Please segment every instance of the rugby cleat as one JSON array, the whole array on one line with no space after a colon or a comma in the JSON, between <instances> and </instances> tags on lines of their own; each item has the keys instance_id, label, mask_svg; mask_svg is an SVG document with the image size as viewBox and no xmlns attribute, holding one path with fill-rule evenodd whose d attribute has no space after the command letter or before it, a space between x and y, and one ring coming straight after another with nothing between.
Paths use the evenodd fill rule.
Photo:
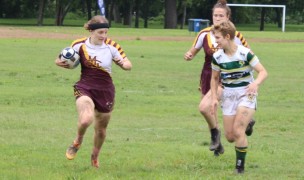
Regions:
<instances>
[{"instance_id":1,"label":"rugby cleat","mask_svg":"<svg viewBox=\"0 0 304 180\"><path fill-rule=\"evenodd\" d=\"M220 138L221 134L220 130L217 130L218 132L216 136L212 136L211 139L210 148L209 146L210 151L213 151L217 149L218 148L219 148L221 141L220 143Z\"/></svg>"},{"instance_id":2,"label":"rugby cleat","mask_svg":"<svg viewBox=\"0 0 304 180\"><path fill-rule=\"evenodd\" d=\"M219 155L224 153L224 148L220 142L220 144L218 148L214 150L214 156L219 156Z\"/></svg>"},{"instance_id":3,"label":"rugby cleat","mask_svg":"<svg viewBox=\"0 0 304 180\"><path fill-rule=\"evenodd\" d=\"M234 172L236 174L244 174L244 168L236 168Z\"/></svg>"},{"instance_id":4,"label":"rugby cleat","mask_svg":"<svg viewBox=\"0 0 304 180\"><path fill-rule=\"evenodd\" d=\"M66 151L66 158L69 160L73 160L76 156L76 154L79 149L81 145L82 144L77 143L74 141L68 148Z\"/></svg>"},{"instance_id":5,"label":"rugby cleat","mask_svg":"<svg viewBox=\"0 0 304 180\"><path fill-rule=\"evenodd\" d=\"M248 125L246 129L245 133L247 136L251 136L253 132L253 127L255 123L255 120L253 119L252 118Z\"/></svg>"},{"instance_id":6,"label":"rugby cleat","mask_svg":"<svg viewBox=\"0 0 304 180\"><path fill-rule=\"evenodd\" d=\"M91 165L96 168L99 168L99 163L98 158L93 155L91 155Z\"/></svg>"}]
</instances>

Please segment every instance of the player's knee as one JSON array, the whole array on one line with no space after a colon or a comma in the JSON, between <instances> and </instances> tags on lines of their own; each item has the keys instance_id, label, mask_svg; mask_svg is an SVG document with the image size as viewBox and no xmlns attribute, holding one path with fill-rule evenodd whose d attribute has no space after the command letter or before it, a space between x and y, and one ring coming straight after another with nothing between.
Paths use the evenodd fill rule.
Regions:
<instances>
[{"instance_id":1,"label":"player's knee","mask_svg":"<svg viewBox=\"0 0 304 180\"><path fill-rule=\"evenodd\" d=\"M89 121L82 121L78 124L82 127L85 127L86 128L90 126L91 122Z\"/></svg>"},{"instance_id":2,"label":"player's knee","mask_svg":"<svg viewBox=\"0 0 304 180\"><path fill-rule=\"evenodd\" d=\"M227 132L226 134L225 132L225 136L228 142L231 143L235 141L234 136L235 135L231 132Z\"/></svg>"},{"instance_id":3,"label":"player's knee","mask_svg":"<svg viewBox=\"0 0 304 180\"><path fill-rule=\"evenodd\" d=\"M79 117L80 119L79 123L81 127L86 127L90 126L91 122L92 124L93 118L94 117L92 113L85 113L87 114L83 114Z\"/></svg>"},{"instance_id":4,"label":"player's knee","mask_svg":"<svg viewBox=\"0 0 304 180\"><path fill-rule=\"evenodd\" d=\"M233 135L234 139L238 139L242 137L244 133L241 133L243 132L239 129L235 129L233 132Z\"/></svg>"},{"instance_id":5,"label":"player's knee","mask_svg":"<svg viewBox=\"0 0 304 180\"><path fill-rule=\"evenodd\" d=\"M201 114L205 115L211 112L209 110L211 109L207 106L205 105L207 104L200 103L199 107L198 107Z\"/></svg>"}]
</instances>

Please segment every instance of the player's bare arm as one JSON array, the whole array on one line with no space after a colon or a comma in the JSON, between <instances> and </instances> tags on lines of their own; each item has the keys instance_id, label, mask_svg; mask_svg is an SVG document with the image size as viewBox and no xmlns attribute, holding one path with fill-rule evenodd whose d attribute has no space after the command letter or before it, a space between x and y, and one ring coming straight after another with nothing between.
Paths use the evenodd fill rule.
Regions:
<instances>
[{"instance_id":1,"label":"player's bare arm","mask_svg":"<svg viewBox=\"0 0 304 180\"><path fill-rule=\"evenodd\" d=\"M193 47L185 53L184 58L184 59L188 61L192 60L199 51L200 50L195 48Z\"/></svg>"},{"instance_id":2,"label":"player's bare arm","mask_svg":"<svg viewBox=\"0 0 304 180\"><path fill-rule=\"evenodd\" d=\"M247 94L250 95L256 95L258 93L258 89L261 84L263 83L266 78L267 78L268 74L266 70L262 64L260 63L257 64L257 65L252 68L258 73L257 78L253 81L255 82L250 83L247 87Z\"/></svg>"},{"instance_id":3,"label":"player's bare arm","mask_svg":"<svg viewBox=\"0 0 304 180\"><path fill-rule=\"evenodd\" d=\"M211 104L210 113L213 115L217 109L218 101L218 91L217 93L218 89L220 73L219 71L212 70L212 75L210 84L211 96Z\"/></svg>"},{"instance_id":4,"label":"player's bare arm","mask_svg":"<svg viewBox=\"0 0 304 180\"><path fill-rule=\"evenodd\" d=\"M126 56L124 59L115 58L113 59L114 63L122 68L122 69L127 70L131 70L132 68L132 64Z\"/></svg>"}]
</instances>

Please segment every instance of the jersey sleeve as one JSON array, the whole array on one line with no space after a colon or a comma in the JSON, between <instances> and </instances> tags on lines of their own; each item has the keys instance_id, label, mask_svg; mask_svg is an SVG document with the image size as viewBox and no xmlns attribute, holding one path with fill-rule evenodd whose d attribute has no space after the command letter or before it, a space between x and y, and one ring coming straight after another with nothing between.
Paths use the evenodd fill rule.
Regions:
<instances>
[{"instance_id":1,"label":"jersey sleeve","mask_svg":"<svg viewBox=\"0 0 304 180\"><path fill-rule=\"evenodd\" d=\"M211 66L212 70L219 71L220 71L220 67L214 56L213 55L212 60Z\"/></svg>"},{"instance_id":2,"label":"jersey sleeve","mask_svg":"<svg viewBox=\"0 0 304 180\"><path fill-rule=\"evenodd\" d=\"M249 51L247 55L247 60L252 67L253 67L259 63L259 60L257 56L251 51Z\"/></svg>"},{"instance_id":3,"label":"jersey sleeve","mask_svg":"<svg viewBox=\"0 0 304 180\"><path fill-rule=\"evenodd\" d=\"M206 28L200 31L194 40L193 43L192 47L194 47L196 49L201 49L203 46L204 39L208 32L210 32L211 28L209 27L207 28Z\"/></svg>"},{"instance_id":4,"label":"jersey sleeve","mask_svg":"<svg viewBox=\"0 0 304 180\"><path fill-rule=\"evenodd\" d=\"M114 41L108 38L105 40L105 43L114 47L118 51L120 55L123 59L127 57L124 51L120 45Z\"/></svg>"},{"instance_id":5,"label":"jersey sleeve","mask_svg":"<svg viewBox=\"0 0 304 180\"><path fill-rule=\"evenodd\" d=\"M122 61L123 58L118 50L113 46L109 45L111 52L113 60L114 59L121 59Z\"/></svg>"},{"instance_id":6,"label":"jersey sleeve","mask_svg":"<svg viewBox=\"0 0 304 180\"><path fill-rule=\"evenodd\" d=\"M83 43L85 43L85 42L87 38L80 38L82 39L78 39L72 42L70 46L77 52L79 53L80 48Z\"/></svg>"},{"instance_id":7,"label":"jersey sleeve","mask_svg":"<svg viewBox=\"0 0 304 180\"><path fill-rule=\"evenodd\" d=\"M244 37L240 32L236 31L235 34L236 39L236 43L239 45L243 45L245 47L249 48L248 42L247 41Z\"/></svg>"}]
</instances>

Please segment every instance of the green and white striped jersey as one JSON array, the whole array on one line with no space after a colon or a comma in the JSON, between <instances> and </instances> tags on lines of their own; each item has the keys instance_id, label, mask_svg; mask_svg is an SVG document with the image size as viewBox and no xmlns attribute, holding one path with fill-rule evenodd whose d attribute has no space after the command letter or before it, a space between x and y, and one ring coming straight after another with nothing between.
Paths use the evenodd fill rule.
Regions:
<instances>
[{"instance_id":1,"label":"green and white striped jersey","mask_svg":"<svg viewBox=\"0 0 304 180\"><path fill-rule=\"evenodd\" d=\"M259 63L259 61L258 57L253 54L249 49L243 46L239 45L238 46L237 50L234 55L230 57L225 54L223 49L219 49L218 51L213 54L212 67L212 69L216 71L220 71L220 76L222 84L225 87L231 88L240 87L246 86L254 80L253 73L253 67Z\"/></svg>"}]
</instances>

